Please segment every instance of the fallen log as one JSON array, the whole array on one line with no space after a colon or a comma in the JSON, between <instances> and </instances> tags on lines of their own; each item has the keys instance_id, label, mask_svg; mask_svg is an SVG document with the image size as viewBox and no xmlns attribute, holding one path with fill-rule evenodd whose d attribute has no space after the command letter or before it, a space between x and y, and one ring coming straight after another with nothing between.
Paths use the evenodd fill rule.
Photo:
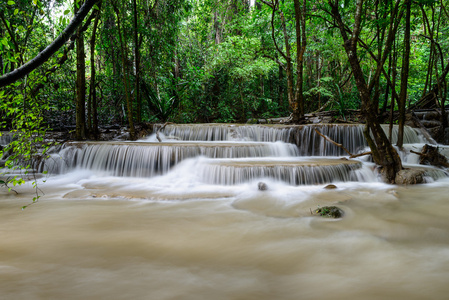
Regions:
<instances>
[{"instance_id":1,"label":"fallen log","mask_svg":"<svg viewBox=\"0 0 449 300\"><path fill-rule=\"evenodd\" d=\"M409 151L412 153L419 155L420 157L419 163L425 165L430 165L438 167L442 167L449 168L449 163L446 157L440 153L439 154L438 148L427 144L425 144L422 149L421 152L417 152L412 150Z\"/></svg>"}]
</instances>

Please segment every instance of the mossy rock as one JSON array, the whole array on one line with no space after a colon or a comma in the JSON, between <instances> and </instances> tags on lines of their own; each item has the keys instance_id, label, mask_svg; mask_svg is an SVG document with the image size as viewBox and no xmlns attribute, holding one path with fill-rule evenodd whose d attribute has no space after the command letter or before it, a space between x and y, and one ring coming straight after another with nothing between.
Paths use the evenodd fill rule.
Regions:
<instances>
[{"instance_id":1,"label":"mossy rock","mask_svg":"<svg viewBox=\"0 0 449 300\"><path fill-rule=\"evenodd\" d=\"M321 207L315 210L314 213L322 217L329 218L333 218L337 219L338 218L342 218L344 215L344 211L339 208L335 206L324 206L326 207Z\"/></svg>"}]
</instances>

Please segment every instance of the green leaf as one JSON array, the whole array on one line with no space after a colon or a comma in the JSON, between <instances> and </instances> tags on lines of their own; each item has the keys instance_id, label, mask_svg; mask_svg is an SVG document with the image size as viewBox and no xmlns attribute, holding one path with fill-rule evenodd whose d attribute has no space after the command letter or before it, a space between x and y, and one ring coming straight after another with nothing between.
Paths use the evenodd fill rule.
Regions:
<instances>
[{"instance_id":1,"label":"green leaf","mask_svg":"<svg viewBox=\"0 0 449 300\"><path fill-rule=\"evenodd\" d=\"M15 2L10 0L10 1L7 2L8 5L15 5Z\"/></svg>"},{"instance_id":2,"label":"green leaf","mask_svg":"<svg viewBox=\"0 0 449 300\"><path fill-rule=\"evenodd\" d=\"M19 11L17 8L14 10L14 15L17 15Z\"/></svg>"},{"instance_id":3,"label":"green leaf","mask_svg":"<svg viewBox=\"0 0 449 300\"><path fill-rule=\"evenodd\" d=\"M68 9L64 11L64 15L68 15L70 12L70 10Z\"/></svg>"}]
</instances>

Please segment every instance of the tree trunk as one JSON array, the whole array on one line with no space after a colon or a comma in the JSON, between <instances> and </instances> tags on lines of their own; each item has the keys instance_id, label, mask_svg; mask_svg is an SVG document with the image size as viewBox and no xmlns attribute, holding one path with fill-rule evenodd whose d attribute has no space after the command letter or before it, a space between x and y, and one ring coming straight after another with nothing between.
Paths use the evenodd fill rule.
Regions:
<instances>
[{"instance_id":1,"label":"tree trunk","mask_svg":"<svg viewBox=\"0 0 449 300\"><path fill-rule=\"evenodd\" d=\"M272 39L276 49L279 54L284 58L286 62L285 67L276 57L276 62L285 69L287 77L287 92L289 105L292 112L292 122L297 123L301 117L300 112L299 104L296 98L293 71L293 66L290 49L291 49L284 13L279 9L279 1L277 0L270 2L264 0L260 0L272 9L271 23L271 27ZM284 39L285 49L285 54L278 45L276 40L275 33L274 17L277 11L280 17L282 30Z\"/></svg>"},{"instance_id":2,"label":"tree trunk","mask_svg":"<svg viewBox=\"0 0 449 300\"><path fill-rule=\"evenodd\" d=\"M399 124L397 146L402 148L403 144L403 140L405 121L405 113L407 93L409 70L410 46L410 30L411 0L406 0L406 21L404 37L404 51L402 63L401 76L401 86L398 105L399 113Z\"/></svg>"},{"instance_id":3,"label":"tree trunk","mask_svg":"<svg viewBox=\"0 0 449 300\"><path fill-rule=\"evenodd\" d=\"M284 14L280 10L281 24L283 30L284 40L286 50L285 55L286 62L287 88L289 105L293 112L293 123L297 122L299 118L298 113L298 105L295 99L294 88L293 70L293 66L291 56L289 38L286 26Z\"/></svg>"},{"instance_id":4,"label":"tree trunk","mask_svg":"<svg viewBox=\"0 0 449 300\"><path fill-rule=\"evenodd\" d=\"M389 136L389 141L392 142L392 135L394 119L395 97L394 98L396 86L397 71L396 67L397 63L396 40L394 40L393 45L393 49L392 60L393 58L392 67L392 71L391 90L392 90L390 106L389 127L389 133L388 138Z\"/></svg>"},{"instance_id":5,"label":"tree trunk","mask_svg":"<svg viewBox=\"0 0 449 300\"><path fill-rule=\"evenodd\" d=\"M120 43L122 62L123 81L125 92L126 101L127 109L127 115L129 128L130 140L136 140L135 127L134 129L133 114L132 103L130 95L130 89L129 72L127 66L128 53L127 48L124 41L124 34L122 33L121 18L120 11L115 2L112 3L117 19L117 26Z\"/></svg>"},{"instance_id":6,"label":"tree trunk","mask_svg":"<svg viewBox=\"0 0 449 300\"><path fill-rule=\"evenodd\" d=\"M99 134L98 125L97 100L96 93L96 79L95 56L96 33L99 21L100 16L100 12L98 11L93 25L92 34L90 42L90 49L91 79L89 89L88 107L89 129L90 133L96 138L98 138L98 132ZM101 1L98 8L101 9Z\"/></svg>"},{"instance_id":7,"label":"tree trunk","mask_svg":"<svg viewBox=\"0 0 449 300\"><path fill-rule=\"evenodd\" d=\"M284 97L283 92L284 94L283 87L283 68L280 66L279 65L278 72L278 78L279 82L278 87L278 100L279 106L283 112L284 109Z\"/></svg>"},{"instance_id":8,"label":"tree trunk","mask_svg":"<svg viewBox=\"0 0 449 300\"><path fill-rule=\"evenodd\" d=\"M138 24L137 1L133 0L133 9L134 17L133 21L134 31L134 45L135 73L135 89L134 87L135 102L137 106L137 122L141 123L142 119L142 103L140 95L140 58L139 47L138 28Z\"/></svg>"},{"instance_id":9,"label":"tree trunk","mask_svg":"<svg viewBox=\"0 0 449 300\"><path fill-rule=\"evenodd\" d=\"M78 29L76 41L76 54L77 68L76 91L76 128L75 135L76 140L82 140L86 139L85 101L86 95L85 65L84 35L80 28ZM77 4L75 0L75 9Z\"/></svg>"},{"instance_id":10,"label":"tree trunk","mask_svg":"<svg viewBox=\"0 0 449 300\"><path fill-rule=\"evenodd\" d=\"M296 55L297 69L297 76L295 98L297 105L296 107L298 111L293 113L300 118L304 116L304 108L303 85L304 57L307 42L306 37L305 18L306 0L303 0L303 9L300 5L299 0L294 0L295 14L296 37L297 51Z\"/></svg>"}]
</instances>

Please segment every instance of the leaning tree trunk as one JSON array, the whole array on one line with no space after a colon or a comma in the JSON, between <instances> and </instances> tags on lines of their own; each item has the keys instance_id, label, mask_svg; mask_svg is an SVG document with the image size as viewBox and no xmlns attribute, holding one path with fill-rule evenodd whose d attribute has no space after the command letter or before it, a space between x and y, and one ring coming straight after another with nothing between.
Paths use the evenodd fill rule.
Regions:
<instances>
[{"instance_id":1,"label":"leaning tree trunk","mask_svg":"<svg viewBox=\"0 0 449 300\"><path fill-rule=\"evenodd\" d=\"M378 102L371 99L370 90L366 82L357 54L357 46L362 24L361 19L363 12L363 0L357 0L356 5L356 12L354 18L355 21L351 37L349 37L339 11L339 6L338 1L334 2L329 0L329 4L332 9L332 15L339 29L344 42L344 46L353 74L355 82L361 98L362 105L361 112L366 121L366 125L365 136L371 149L374 162L379 166L386 182L389 183L395 183L396 175L402 168L402 164L398 154L387 137L378 120Z\"/></svg>"}]
</instances>

